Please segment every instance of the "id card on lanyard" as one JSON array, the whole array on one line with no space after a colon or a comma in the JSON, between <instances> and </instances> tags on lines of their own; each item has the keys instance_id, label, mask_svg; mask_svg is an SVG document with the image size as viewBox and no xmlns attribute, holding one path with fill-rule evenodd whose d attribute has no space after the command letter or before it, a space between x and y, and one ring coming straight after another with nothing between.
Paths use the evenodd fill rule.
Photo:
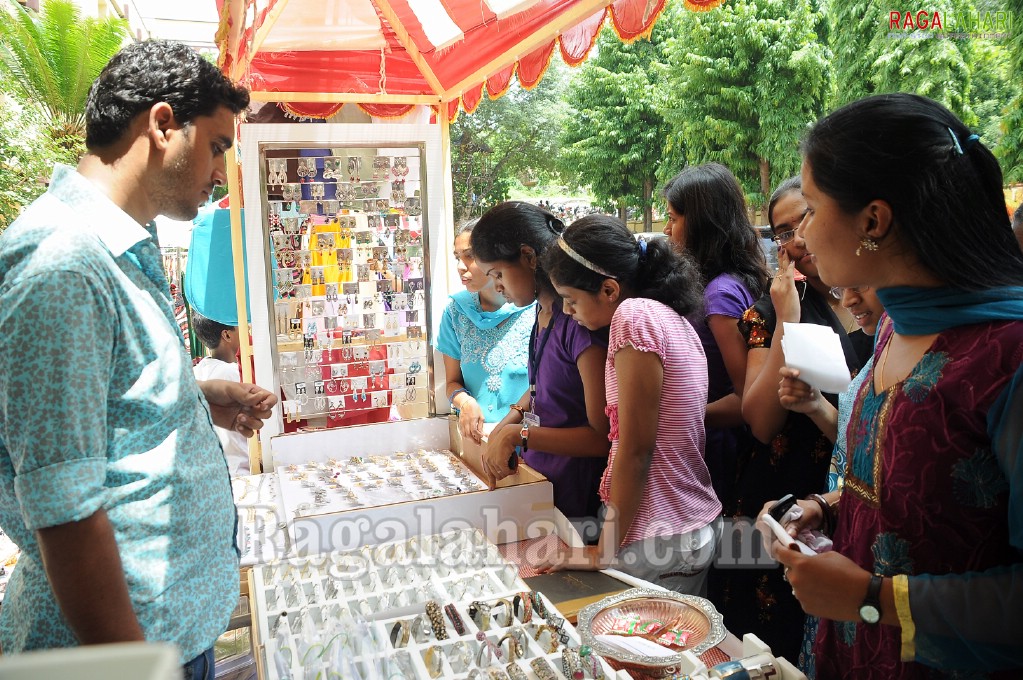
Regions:
<instances>
[{"instance_id":1,"label":"id card on lanyard","mask_svg":"<svg viewBox=\"0 0 1023 680\"><path fill-rule=\"evenodd\" d=\"M539 312L532 328L529 344L529 364L530 390L529 411L523 414L523 420L530 427L539 427L541 424L539 416L535 413L536 386L540 364L547 343L552 335L558 314L556 305L552 308L551 317L545 332L537 348L537 340L539 333Z\"/></svg>"}]
</instances>

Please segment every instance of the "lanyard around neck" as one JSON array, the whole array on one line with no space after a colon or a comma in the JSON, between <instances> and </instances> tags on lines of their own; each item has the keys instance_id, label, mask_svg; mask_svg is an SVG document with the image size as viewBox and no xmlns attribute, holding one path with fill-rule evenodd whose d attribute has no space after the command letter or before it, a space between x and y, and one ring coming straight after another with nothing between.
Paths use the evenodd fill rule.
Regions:
<instances>
[{"instance_id":1,"label":"lanyard around neck","mask_svg":"<svg viewBox=\"0 0 1023 680\"><path fill-rule=\"evenodd\" d=\"M543 337L540 341L539 347L535 347L539 331L539 319L540 313L538 313L531 332L529 343L530 405L530 411L532 411L536 393L536 386L538 371L546 345L552 334L558 314L557 305L552 306L551 315L546 331Z\"/></svg>"}]
</instances>

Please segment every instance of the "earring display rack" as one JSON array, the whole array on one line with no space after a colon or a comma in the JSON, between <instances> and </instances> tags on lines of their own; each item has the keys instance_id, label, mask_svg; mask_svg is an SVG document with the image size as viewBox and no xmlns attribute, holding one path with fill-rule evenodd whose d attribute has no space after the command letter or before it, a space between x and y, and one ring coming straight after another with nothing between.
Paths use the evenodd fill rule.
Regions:
<instances>
[{"instance_id":1,"label":"earring display rack","mask_svg":"<svg viewBox=\"0 0 1023 680\"><path fill-rule=\"evenodd\" d=\"M531 593L513 566L502 559L496 547L475 530L459 530L309 558L277 562L252 569L253 625L267 680L309 680L320 677L342 677L348 679L426 680L436 678L546 680L616 677L610 666L581 645L577 632L540 593Z\"/></svg>"},{"instance_id":2,"label":"earring display rack","mask_svg":"<svg viewBox=\"0 0 1023 680\"><path fill-rule=\"evenodd\" d=\"M278 471L285 508L294 518L316 514L320 515L405 502L426 500L475 491L485 491L487 487L459 458L449 451L419 451L412 453L399 452L391 456L354 456L346 458L331 458L326 462L310 462L302 465L294 464L281 467Z\"/></svg>"},{"instance_id":3,"label":"earring display rack","mask_svg":"<svg viewBox=\"0 0 1023 680\"><path fill-rule=\"evenodd\" d=\"M386 149L351 146L331 149L295 147L261 151L262 185L273 304L271 324L277 359L275 369L283 394L281 409L285 422L332 428L369 422L429 417L430 413L428 306L425 267L426 248L421 148Z\"/></svg>"}]
</instances>

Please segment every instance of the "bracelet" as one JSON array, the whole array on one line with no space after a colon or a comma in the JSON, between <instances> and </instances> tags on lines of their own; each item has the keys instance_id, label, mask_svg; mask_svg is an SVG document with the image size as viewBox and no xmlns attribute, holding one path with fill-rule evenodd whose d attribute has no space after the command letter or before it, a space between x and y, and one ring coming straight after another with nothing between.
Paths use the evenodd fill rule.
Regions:
<instances>
[{"instance_id":1,"label":"bracelet","mask_svg":"<svg viewBox=\"0 0 1023 680\"><path fill-rule=\"evenodd\" d=\"M461 636L465 634L465 630L464 623L460 615L456 610L454 604L449 604L444 607L444 610L451 622L457 634Z\"/></svg>"},{"instance_id":2,"label":"bracelet","mask_svg":"<svg viewBox=\"0 0 1023 680\"><path fill-rule=\"evenodd\" d=\"M834 518L832 514L830 506L822 495L814 493L807 496L804 500L812 501L817 503L821 509L823 525L822 526L823 531L826 535L831 536L834 529Z\"/></svg>"},{"instance_id":3,"label":"bracelet","mask_svg":"<svg viewBox=\"0 0 1023 680\"><path fill-rule=\"evenodd\" d=\"M532 602L529 593L522 592L515 595L513 602L516 616L521 623L527 623L531 621L532 617ZM522 614L518 613L521 604Z\"/></svg>"},{"instance_id":4,"label":"bracelet","mask_svg":"<svg viewBox=\"0 0 1023 680\"><path fill-rule=\"evenodd\" d=\"M555 680L556 674L544 657L539 657L534 659L530 663L530 667L540 680Z\"/></svg>"},{"instance_id":5,"label":"bracelet","mask_svg":"<svg viewBox=\"0 0 1023 680\"><path fill-rule=\"evenodd\" d=\"M446 628L440 606L435 601L431 600L425 604L425 610L428 617L435 636L437 640L444 640L448 638Z\"/></svg>"},{"instance_id":6,"label":"bracelet","mask_svg":"<svg viewBox=\"0 0 1023 680\"><path fill-rule=\"evenodd\" d=\"M496 603L492 605L492 609L502 608L505 612L504 621L501 625L503 627L507 627L511 626L514 620L514 608L511 602L507 599L499 599Z\"/></svg>"},{"instance_id":7,"label":"bracelet","mask_svg":"<svg viewBox=\"0 0 1023 680\"><path fill-rule=\"evenodd\" d=\"M460 393L464 393L471 397L472 397L470 392L467 388L463 387L455 390L449 395L449 405L452 412L459 416L461 410L455 406L454 402L454 398Z\"/></svg>"},{"instance_id":8,"label":"bracelet","mask_svg":"<svg viewBox=\"0 0 1023 680\"><path fill-rule=\"evenodd\" d=\"M514 404L509 407L509 410L513 410L518 412L520 414L520 418L524 419L525 409L517 404Z\"/></svg>"}]
</instances>

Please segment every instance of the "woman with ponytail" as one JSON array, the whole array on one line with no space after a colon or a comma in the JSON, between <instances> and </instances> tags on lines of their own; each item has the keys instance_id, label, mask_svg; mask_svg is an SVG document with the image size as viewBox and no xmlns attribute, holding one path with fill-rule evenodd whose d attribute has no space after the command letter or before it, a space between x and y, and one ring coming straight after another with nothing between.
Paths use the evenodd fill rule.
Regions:
<instances>
[{"instance_id":1,"label":"woman with ponytail","mask_svg":"<svg viewBox=\"0 0 1023 680\"><path fill-rule=\"evenodd\" d=\"M738 181L729 169L715 162L686 168L668 182L664 189L667 218L665 235L695 261L704 285L704 315L693 323L701 339L707 359L709 383L706 423L707 431L706 458L716 492L727 511L733 507L738 461L749 456L752 439L742 415L741 401L747 371L747 346L737 322L769 287L770 277L758 234L750 222L744 193Z\"/></svg>"},{"instance_id":2,"label":"woman with ponytail","mask_svg":"<svg viewBox=\"0 0 1023 680\"><path fill-rule=\"evenodd\" d=\"M667 239L637 242L619 218L592 214L572 224L547 252L542 262L564 304L564 313L589 330L611 326L605 376L612 445L610 459L599 490L607 511L598 545L558 556L546 568L600 569L611 566L678 592L703 595L706 587L706 575L716 547L716 527L721 510L704 458L708 373L700 338L686 317L702 314L702 289L696 264L675 250Z\"/></svg>"},{"instance_id":3,"label":"woman with ponytail","mask_svg":"<svg viewBox=\"0 0 1023 680\"><path fill-rule=\"evenodd\" d=\"M510 302L522 308L538 302L537 320L531 335L528 358L530 388L491 433L483 457L484 471L491 485L511 474L517 455L552 482L555 506L579 527L583 536L591 540L596 536L600 501L596 491L608 459L608 419L605 413L604 375L607 341L606 329L586 330L561 313L560 301L541 263L541 256L553 245L565 227L552 213L528 203L512 201L498 204L482 216L471 234L471 246L481 270L494 279L496 289Z\"/></svg>"}]
</instances>

